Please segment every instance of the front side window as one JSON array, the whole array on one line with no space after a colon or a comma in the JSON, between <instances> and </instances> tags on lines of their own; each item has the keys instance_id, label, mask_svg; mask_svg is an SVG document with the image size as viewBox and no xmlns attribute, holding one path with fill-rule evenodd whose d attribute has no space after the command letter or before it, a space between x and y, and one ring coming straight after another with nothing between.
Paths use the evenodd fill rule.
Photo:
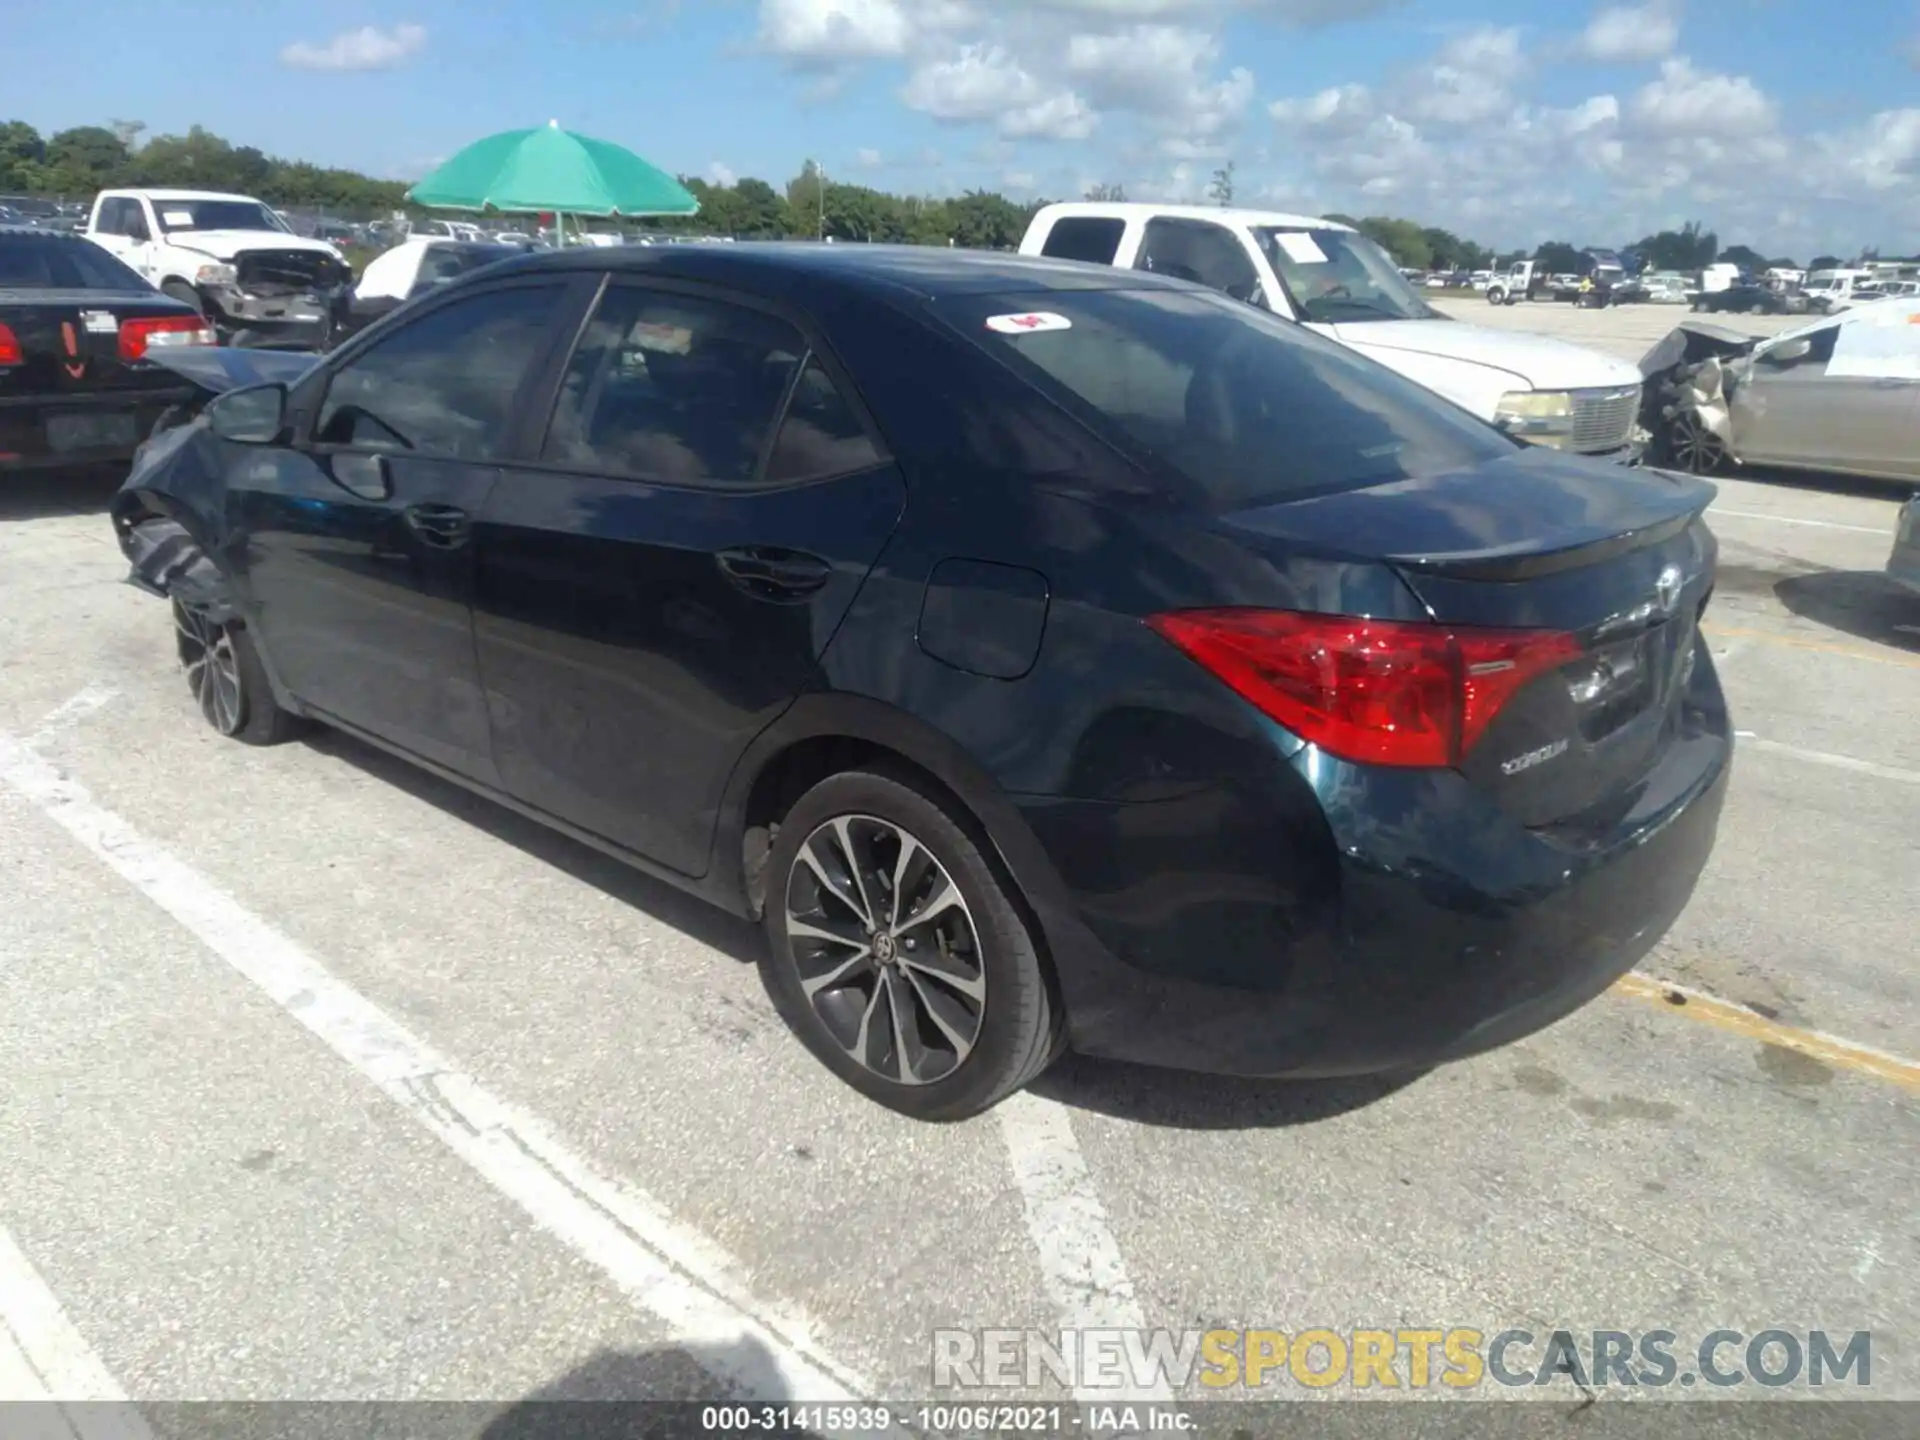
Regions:
<instances>
[{"instance_id":1,"label":"front side window","mask_svg":"<svg viewBox=\"0 0 1920 1440\"><path fill-rule=\"evenodd\" d=\"M1300 318L1316 323L1437 318L1438 314L1409 284L1389 257L1371 240L1357 232L1318 227L1300 228L1267 226L1255 229L1261 246ZM1527 273L1520 267L1514 267L1515 278Z\"/></svg>"},{"instance_id":2,"label":"front side window","mask_svg":"<svg viewBox=\"0 0 1920 1440\"><path fill-rule=\"evenodd\" d=\"M1225 226L1210 221L1158 218L1148 222L1134 268L1202 284L1244 301L1253 301L1259 287L1258 274L1239 237Z\"/></svg>"},{"instance_id":3,"label":"front side window","mask_svg":"<svg viewBox=\"0 0 1920 1440\"><path fill-rule=\"evenodd\" d=\"M605 293L570 361L541 454L545 462L607 474L672 484L742 485L751 481L779 406L808 347L791 325L758 311L699 297L618 285Z\"/></svg>"},{"instance_id":4,"label":"front side window","mask_svg":"<svg viewBox=\"0 0 1920 1440\"><path fill-rule=\"evenodd\" d=\"M1208 507L1226 510L1474 467L1513 456L1521 444L1391 371L1288 321L1219 296L1161 290L1052 292L944 302L950 323L1121 448L1148 454L1194 486Z\"/></svg>"},{"instance_id":5,"label":"front side window","mask_svg":"<svg viewBox=\"0 0 1920 1440\"><path fill-rule=\"evenodd\" d=\"M565 287L553 284L493 291L467 296L399 325L332 375L313 434L316 443L388 450L446 459L485 461L499 457L511 423L513 404L529 369L546 343L551 317L560 306Z\"/></svg>"}]
</instances>

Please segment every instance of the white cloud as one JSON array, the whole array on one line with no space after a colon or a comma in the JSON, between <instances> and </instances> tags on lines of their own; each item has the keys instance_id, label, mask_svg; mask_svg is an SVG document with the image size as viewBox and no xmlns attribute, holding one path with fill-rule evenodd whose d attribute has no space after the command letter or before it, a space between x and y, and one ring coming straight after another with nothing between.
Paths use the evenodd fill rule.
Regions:
<instances>
[{"instance_id":1,"label":"white cloud","mask_svg":"<svg viewBox=\"0 0 1920 1440\"><path fill-rule=\"evenodd\" d=\"M1069 90L1047 87L1001 46L982 43L965 46L948 58L928 61L914 70L900 93L906 105L946 122L993 122L1007 137L1086 138L1097 118L1081 98Z\"/></svg>"},{"instance_id":2,"label":"white cloud","mask_svg":"<svg viewBox=\"0 0 1920 1440\"><path fill-rule=\"evenodd\" d=\"M1510 87L1526 68L1518 28L1483 26L1449 40L1431 63L1418 68L1404 81L1402 107L1415 120L1447 125L1472 125L1508 111L1514 102Z\"/></svg>"},{"instance_id":3,"label":"white cloud","mask_svg":"<svg viewBox=\"0 0 1920 1440\"><path fill-rule=\"evenodd\" d=\"M1671 54L1678 42L1679 28L1677 17L1665 5L1657 1L1643 6L1617 6L1599 10L1579 38L1576 49L1586 58L1601 63L1647 62Z\"/></svg>"},{"instance_id":4,"label":"white cloud","mask_svg":"<svg viewBox=\"0 0 1920 1440\"><path fill-rule=\"evenodd\" d=\"M371 25L341 32L321 46L300 40L283 47L279 57L282 63L293 68L321 71L370 71L394 68L420 52L427 41L427 30L419 24L402 23L387 31Z\"/></svg>"},{"instance_id":5,"label":"white cloud","mask_svg":"<svg viewBox=\"0 0 1920 1440\"><path fill-rule=\"evenodd\" d=\"M1628 114L1634 123L1647 131L1664 134L1737 139L1773 129L1776 118L1775 105L1749 78L1696 69L1684 55L1662 62L1659 77L1642 88L1634 97Z\"/></svg>"},{"instance_id":6,"label":"white cloud","mask_svg":"<svg viewBox=\"0 0 1920 1440\"><path fill-rule=\"evenodd\" d=\"M1840 137L1832 146L1835 155L1860 182L1875 192L1906 190L1911 206L1911 195L1920 188L1920 109L1909 108L1880 112L1850 134Z\"/></svg>"},{"instance_id":7,"label":"white cloud","mask_svg":"<svg viewBox=\"0 0 1920 1440\"><path fill-rule=\"evenodd\" d=\"M904 55L913 32L907 12L899 0L762 0L760 32L761 43L791 59L839 61Z\"/></svg>"},{"instance_id":8,"label":"white cloud","mask_svg":"<svg viewBox=\"0 0 1920 1440\"><path fill-rule=\"evenodd\" d=\"M705 173L705 177L709 183L721 188L731 188L737 181L737 173L725 164L716 160L709 165Z\"/></svg>"},{"instance_id":9,"label":"white cloud","mask_svg":"<svg viewBox=\"0 0 1920 1440\"><path fill-rule=\"evenodd\" d=\"M870 148L862 148L857 153L856 159L858 164L864 168L877 168L883 164L882 154L878 150Z\"/></svg>"}]
</instances>

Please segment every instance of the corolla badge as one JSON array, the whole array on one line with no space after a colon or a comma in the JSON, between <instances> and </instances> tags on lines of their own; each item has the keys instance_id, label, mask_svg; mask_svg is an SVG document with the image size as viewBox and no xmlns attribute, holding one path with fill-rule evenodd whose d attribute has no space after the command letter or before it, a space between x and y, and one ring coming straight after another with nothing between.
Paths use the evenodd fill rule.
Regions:
<instances>
[{"instance_id":1,"label":"corolla badge","mask_svg":"<svg viewBox=\"0 0 1920 1440\"><path fill-rule=\"evenodd\" d=\"M1656 580L1655 588L1659 607L1662 613L1671 614L1678 604L1684 583L1681 570L1677 565L1669 564L1662 569Z\"/></svg>"}]
</instances>

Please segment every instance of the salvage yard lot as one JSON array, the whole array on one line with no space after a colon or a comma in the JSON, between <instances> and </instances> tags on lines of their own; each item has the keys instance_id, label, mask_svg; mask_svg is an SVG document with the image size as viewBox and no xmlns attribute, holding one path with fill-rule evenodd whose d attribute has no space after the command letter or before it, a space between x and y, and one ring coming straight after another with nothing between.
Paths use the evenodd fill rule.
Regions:
<instances>
[{"instance_id":1,"label":"salvage yard lot","mask_svg":"<svg viewBox=\"0 0 1920 1440\"><path fill-rule=\"evenodd\" d=\"M685 1270L725 1271L729 1314L806 1315L812 1339L792 1352L881 1397L926 1397L935 1328L1088 1325L1576 1330L1872 1330L1874 1395L1920 1399L1920 1068L1920 1002L1913 877L1920 825L1920 603L1882 585L1896 500L1768 480L1726 480L1713 512L1723 571L1706 626L1743 737L1716 854L1691 909L1640 971L1703 998L1613 993L1524 1044L1410 1080L1284 1085L1201 1079L1070 1059L994 1117L942 1129L901 1120L833 1082L778 1024L751 969L756 933L485 803L335 735L262 752L218 740L198 719L174 662L165 607L129 588L101 506L113 484L38 478L0 490L0 1148L0 1290L16 1245L65 1314L40 1312L41 1344L74 1331L135 1398L513 1398L545 1391L712 1393L705 1372L750 1373L742 1347L691 1340L660 1317L711 1293ZM573 1158L649 1199L616 1234L565 1229L579 1196L502 1190L513 1167L469 1154L432 1117L435 1076L378 1086L379 1053L337 1054L324 1014L357 998L540 1125ZM1461 319L1559 334L1635 359L1685 311L1445 302ZM635 1304L633 1247L686 1262ZM341 983L263 989L314 961ZM1809 1031L1883 1053L1779 1045Z\"/></svg>"}]
</instances>

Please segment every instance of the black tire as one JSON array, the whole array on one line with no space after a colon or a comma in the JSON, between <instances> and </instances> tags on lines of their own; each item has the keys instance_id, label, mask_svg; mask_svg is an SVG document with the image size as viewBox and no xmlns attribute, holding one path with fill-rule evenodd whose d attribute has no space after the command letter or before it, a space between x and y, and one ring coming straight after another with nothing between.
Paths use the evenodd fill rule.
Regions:
<instances>
[{"instance_id":1,"label":"black tire","mask_svg":"<svg viewBox=\"0 0 1920 1440\"><path fill-rule=\"evenodd\" d=\"M161 286L162 293L170 298L191 306L205 318L206 310L203 299L193 287L181 281L168 281Z\"/></svg>"},{"instance_id":2,"label":"black tire","mask_svg":"<svg viewBox=\"0 0 1920 1440\"><path fill-rule=\"evenodd\" d=\"M1011 886L973 837L971 821L909 776L853 770L827 778L805 793L782 820L768 858L764 924L769 942L759 970L775 1009L816 1058L853 1088L890 1109L921 1121L946 1122L976 1117L1036 1078L1065 1046L1059 1013L1038 948ZM976 937L973 949L953 948L923 920L896 928L935 940L940 967L914 967L905 958L860 961L849 940L796 955L789 909L857 934L861 923L843 885L828 889L800 854L804 843L833 835L840 820L864 855L872 911L891 901L889 868L903 846L888 849L888 830L921 846L940 872L919 879L952 882L962 904L949 907ZM827 973L846 974L846 981L819 987L819 1005L831 1010L843 1034L862 1016L856 1040L883 1011L893 1020L893 994L904 995L916 1038L904 1046L885 1033L864 1048L872 1064L855 1058L803 987L803 964L812 979ZM930 989L953 1028L976 1027L966 1052L928 1012ZM981 987L977 1016L960 990L937 983L942 969ZM906 1080L900 1057L918 1047L930 1079ZM909 939L883 941L869 930L868 954L882 946L902 958ZM921 881L910 877L903 889L912 905ZM828 841L827 862L840 852Z\"/></svg>"},{"instance_id":3,"label":"black tire","mask_svg":"<svg viewBox=\"0 0 1920 1440\"><path fill-rule=\"evenodd\" d=\"M203 718L217 733L245 744L260 746L277 745L295 738L307 729L309 723L278 705L250 634L241 623L214 621L207 612L176 599L172 601L177 653Z\"/></svg>"}]
</instances>

